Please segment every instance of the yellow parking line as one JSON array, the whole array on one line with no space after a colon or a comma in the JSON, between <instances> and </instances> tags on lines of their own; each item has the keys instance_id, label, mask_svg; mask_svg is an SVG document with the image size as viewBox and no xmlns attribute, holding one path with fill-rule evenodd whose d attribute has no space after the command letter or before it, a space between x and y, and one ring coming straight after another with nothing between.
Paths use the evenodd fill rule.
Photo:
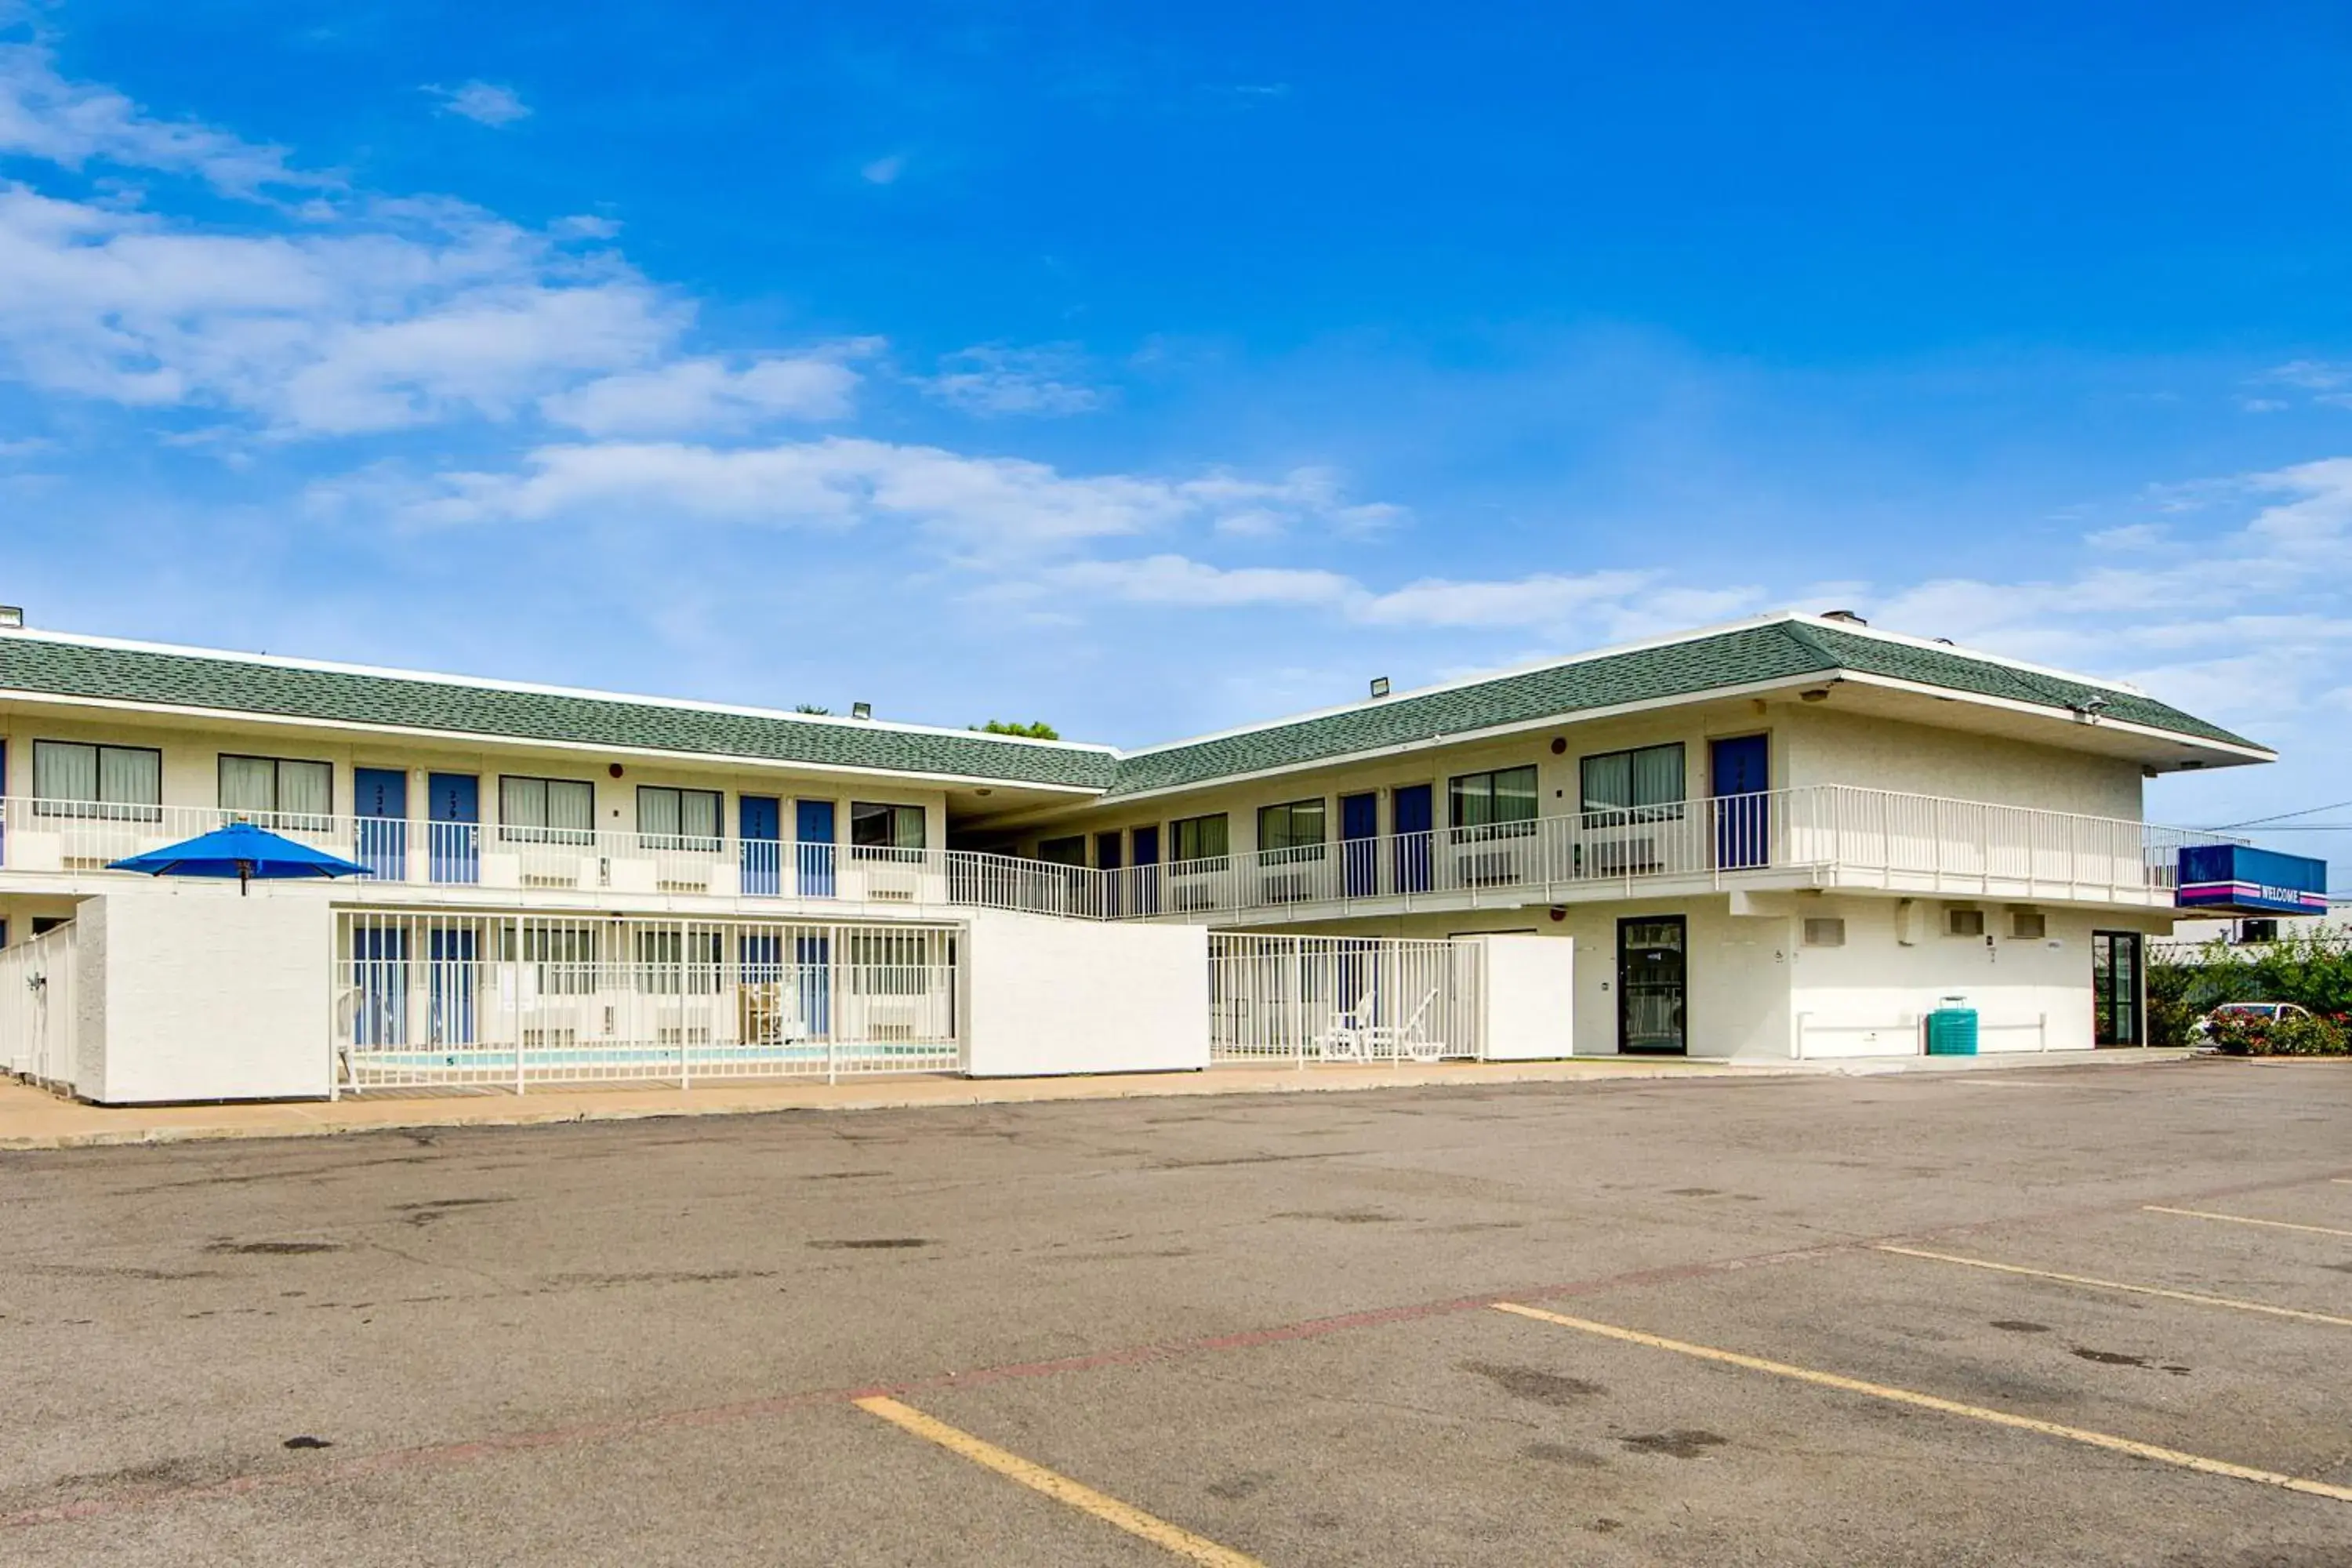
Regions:
<instances>
[{"instance_id":1,"label":"yellow parking line","mask_svg":"<svg viewBox=\"0 0 2352 1568\"><path fill-rule=\"evenodd\" d=\"M2255 1468L2119 1436L1715 1348L1681 1342L1597 1321L1578 1319L1510 1302L1496 1302L1501 1311L1601 1336L1887 1401L2063 1439L2211 1475L2249 1481L2352 1503L2352 1488Z\"/></svg>"},{"instance_id":2,"label":"yellow parking line","mask_svg":"<svg viewBox=\"0 0 2352 1568\"><path fill-rule=\"evenodd\" d=\"M1982 1269L2198 1304L2216 1306L2280 1317L2352 1328L2352 1318L2220 1296L2088 1277L1887 1244L1878 1244L1876 1250L1912 1258L1939 1261Z\"/></svg>"},{"instance_id":3,"label":"yellow parking line","mask_svg":"<svg viewBox=\"0 0 2352 1568\"><path fill-rule=\"evenodd\" d=\"M2169 1215L2352 1238L2352 1229L2348 1229L2288 1222L2214 1212L2152 1205L2142 1205L2146 1211Z\"/></svg>"},{"instance_id":4,"label":"yellow parking line","mask_svg":"<svg viewBox=\"0 0 2352 1568\"><path fill-rule=\"evenodd\" d=\"M1213 1542L946 1424L886 1395L855 1400L856 1406L981 1466L1184 1558L1220 1568L1265 1568L1257 1560Z\"/></svg>"}]
</instances>

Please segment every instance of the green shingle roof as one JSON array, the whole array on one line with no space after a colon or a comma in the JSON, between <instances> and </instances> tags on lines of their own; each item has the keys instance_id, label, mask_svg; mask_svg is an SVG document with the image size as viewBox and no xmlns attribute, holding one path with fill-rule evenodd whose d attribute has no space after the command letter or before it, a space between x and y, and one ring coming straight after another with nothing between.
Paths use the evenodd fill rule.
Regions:
<instances>
[{"instance_id":1,"label":"green shingle roof","mask_svg":"<svg viewBox=\"0 0 2352 1568\"><path fill-rule=\"evenodd\" d=\"M952 731L921 731L305 666L203 653L0 634L0 689L492 738L638 749L1106 791L1113 796L1190 785L1596 710L1742 686L1862 673L2065 711L2096 696L2107 719L2221 743L2250 747L2255 743L2143 695L2029 670L1962 653L1788 618L1506 676L1125 756L1097 748L1041 744Z\"/></svg>"},{"instance_id":2,"label":"green shingle roof","mask_svg":"<svg viewBox=\"0 0 2352 1568\"><path fill-rule=\"evenodd\" d=\"M1787 619L1485 680L1120 758L1109 795L1118 795L1187 785L1619 705L1703 693L1710 689L1853 672L1885 677L2065 710L2094 696L2104 698L2109 719L2231 744L2254 743L2144 696L2074 682L1970 656Z\"/></svg>"},{"instance_id":3,"label":"green shingle roof","mask_svg":"<svg viewBox=\"0 0 2352 1568\"><path fill-rule=\"evenodd\" d=\"M1113 757L1108 751L1027 742L952 731L913 731L875 725L718 710L615 698L570 695L184 653L0 635L0 689L446 732L461 735L677 752L758 760L1099 789L1110 783Z\"/></svg>"}]
</instances>

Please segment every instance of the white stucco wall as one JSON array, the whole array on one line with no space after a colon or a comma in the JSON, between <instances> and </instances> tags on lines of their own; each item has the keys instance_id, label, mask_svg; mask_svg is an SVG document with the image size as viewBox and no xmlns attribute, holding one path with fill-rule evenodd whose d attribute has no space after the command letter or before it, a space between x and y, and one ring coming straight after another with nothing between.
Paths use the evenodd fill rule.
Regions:
<instances>
[{"instance_id":1,"label":"white stucco wall","mask_svg":"<svg viewBox=\"0 0 2352 1568\"><path fill-rule=\"evenodd\" d=\"M2123 759L2001 738L1800 704L1776 708L1776 737L1788 786L1835 784L2133 820L2142 817L2142 776L2137 763Z\"/></svg>"},{"instance_id":2,"label":"white stucco wall","mask_svg":"<svg viewBox=\"0 0 2352 1568\"><path fill-rule=\"evenodd\" d=\"M970 918L962 955L967 1072L973 1078L1201 1069L1210 1063L1208 932L1193 926L1095 923L982 910Z\"/></svg>"},{"instance_id":3,"label":"white stucco wall","mask_svg":"<svg viewBox=\"0 0 2352 1568\"><path fill-rule=\"evenodd\" d=\"M101 1103L325 1097L330 1089L331 915L325 888L257 886L247 899L233 886L168 884L88 899L80 907L81 937L78 992L82 1015L77 1093Z\"/></svg>"},{"instance_id":4,"label":"white stucco wall","mask_svg":"<svg viewBox=\"0 0 2352 1568\"><path fill-rule=\"evenodd\" d=\"M1982 910L1990 939L1947 936L1947 912L1957 901L1916 900L1906 916L1900 900L1878 899L1801 900L1801 914L1790 921L1792 937L1803 913L1845 920L1844 947L1795 947L1793 1006L1807 1058L1916 1054L1922 1049L1920 1019L1948 996L1958 996L1979 1015L1979 1053L2091 1049L2094 1044L2090 936L2095 929L2145 930L2149 922L2041 905L2044 934L2036 940L2012 937L2007 904L1958 904Z\"/></svg>"}]
</instances>

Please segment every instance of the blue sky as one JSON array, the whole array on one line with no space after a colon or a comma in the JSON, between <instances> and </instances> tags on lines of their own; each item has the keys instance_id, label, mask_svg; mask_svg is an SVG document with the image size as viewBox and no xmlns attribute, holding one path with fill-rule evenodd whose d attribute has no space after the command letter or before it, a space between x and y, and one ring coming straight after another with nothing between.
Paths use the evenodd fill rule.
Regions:
<instances>
[{"instance_id":1,"label":"blue sky","mask_svg":"<svg viewBox=\"0 0 2352 1568\"><path fill-rule=\"evenodd\" d=\"M1353 697L1375 673L1404 685L1782 605L1852 605L1879 624L2126 679L2281 747L2283 765L2156 785L2151 816L2210 825L2352 797L2352 19L2339 7L1666 7L1240 5L45 5L0 7L0 594L49 626L772 703L873 701L886 716L941 722L1043 716L1080 737L1139 743Z\"/></svg>"}]
</instances>

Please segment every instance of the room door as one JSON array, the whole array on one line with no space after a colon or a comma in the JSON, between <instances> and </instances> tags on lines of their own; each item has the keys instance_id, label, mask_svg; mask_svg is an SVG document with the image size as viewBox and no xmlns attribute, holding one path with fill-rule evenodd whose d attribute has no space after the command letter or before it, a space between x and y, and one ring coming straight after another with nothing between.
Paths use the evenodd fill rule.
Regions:
<instances>
[{"instance_id":1,"label":"room door","mask_svg":"<svg viewBox=\"0 0 2352 1568\"><path fill-rule=\"evenodd\" d=\"M1348 899L1372 896L1378 889L1378 858L1376 839L1378 827L1378 796L1373 792L1343 796L1339 801L1341 821L1343 890Z\"/></svg>"},{"instance_id":2,"label":"room door","mask_svg":"<svg viewBox=\"0 0 2352 1568\"><path fill-rule=\"evenodd\" d=\"M1095 839L1097 868L1102 874L1104 914L1114 919L1122 913L1121 900L1123 879L1121 875L1122 849L1122 834L1114 830L1097 833Z\"/></svg>"},{"instance_id":3,"label":"room door","mask_svg":"<svg viewBox=\"0 0 2352 1568\"><path fill-rule=\"evenodd\" d=\"M1618 930L1619 1049L1629 1054L1686 1054L1686 919L1682 915L1622 918Z\"/></svg>"},{"instance_id":4,"label":"room door","mask_svg":"<svg viewBox=\"0 0 2352 1568\"><path fill-rule=\"evenodd\" d=\"M2137 932L2094 931L2092 939L2095 1046L2145 1046L2143 975L2144 937Z\"/></svg>"},{"instance_id":5,"label":"room door","mask_svg":"<svg viewBox=\"0 0 2352 1568\"><path fill-rule=\"evenodd\" d=\"M428 779L428 851L432 881L446 884L471 884L479 881L479 781L475 775L432 773Z\"/></svg>"},{"instance_id":6,"label":"room door","mask_svg":"<svg viewBox=\"0 0 2352 1568\"><path fill-rule=\"evenodd\" d=\"M1402 893L1427 891L1431 885L1433 785L1421 784L1397 788L1392 795L1395 891Z\"/></svg>"},{"instance_id":7,"label":"room door","mask_svg":"<svg viewBox=\"0 0 2352 1568\"><path fill-rule=\"evenodd\" d=\"M803 897L830 898L835 895L835 804L829 800L801 800L796 803L795 826L797 892Z\"/></svg>"},{"instance_id":8,"label":"room door","mask_svg":"<svg viewBox=\"0 0 2352 1568\"><path fill-rule=\"evenodd\" d=\"M1769 738L1761 734L1715 740L1710 743L1710 783L1717 868L1726 869L1760 868L1769 864Z\"/></svg>"},{"instance_id":9,"label":"room door","mask_svg":"<svg viewBox=\"0 0 2352 1568\"><path fill-rule=\"evenodd\" d=\"M397 881L406 879L405 856L407 840L407 773L401 770L358 768L354 769L355 859L368 868L371 879Z\"/></svg>"},{"instance_id":10,"label":"room door","mask_svg":"<svg viewBox=\"0 0 2352 1568\"><path fill-rule=\"evenodd\" d=\"M778 798L746 795L739 797L739 831L741 891L747 896L773 897L781 893L781 804Z\"/></svg>"},{"instance_id":11,"label":"room door","mask_svg":"<svg viewBox=\"0 0 2352 1568\"><path fill-rule=\"evenodd\" d=\"M1158 868L1160 858L1160 827L1155 825L1135 826L1131 831L1132 863L1134 868L1129 879L1133 889L1136 913L1148 915L1157 913L1159 906Z\"/></svg>"}]
</instances>

